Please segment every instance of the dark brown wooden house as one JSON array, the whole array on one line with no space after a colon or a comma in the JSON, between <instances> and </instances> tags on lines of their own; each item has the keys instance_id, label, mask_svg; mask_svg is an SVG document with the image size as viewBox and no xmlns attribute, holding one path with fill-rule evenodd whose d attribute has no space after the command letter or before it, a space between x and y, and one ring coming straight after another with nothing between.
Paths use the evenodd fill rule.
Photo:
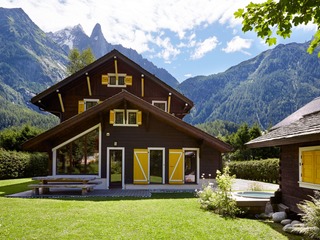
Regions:
<instances>
[{"instance_id":1,"label":"dark brown wooden house","mask_svg":"<svg viewBox=\"0 0 320 240\"><path fill-rule=\"evenodd\" d=\"M272 128L270 132L247 143L247 147L255 148L262 147L277 146L281 148L280 161L280 187L282 198L282 202L293 211L298 212L297 203L305 199L308 199L308 196L314 194L314 190L320 190L320 98L317 98L312 101L289 116Z\"/></svg>"},{"instance_id":2,"label":"dark brown wooden house","mask_svg":"<svg viewBox=\"0 0 320 240\"><path fill-rule=\"evenodd\" d=\"M57 116L61 119L61 123L55 127L26 142L23 147L28 150L48 152L50 158L49 169L53 176L91 175L96 176L104 183L98 186L105 189L117 187L128 189L139 188L153 189L160 188L176 188L193 189L201 186L200 174L215 176L217 169L221 169L221 154L231 149L229 145L184 122L183 118L194 105L190 100L172 88L114 49L109 53L83 69L32 98L31 102L40 108Z\"/></svg>"}]
</instances>

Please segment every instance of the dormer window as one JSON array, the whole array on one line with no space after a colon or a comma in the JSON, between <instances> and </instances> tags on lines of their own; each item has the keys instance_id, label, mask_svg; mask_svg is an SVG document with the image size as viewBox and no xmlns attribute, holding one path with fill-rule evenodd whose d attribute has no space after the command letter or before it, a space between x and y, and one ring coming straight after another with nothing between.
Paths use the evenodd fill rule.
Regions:
<instances>
[{"instance_id":1,"label":"dormer window","mask_svg":"<svg viewBox=\"0 0 320 240\"><path fill-rule=\"evenodd\" d=\"M113 125L114 126L137 126L142 124L142 112L137 110L130 110L118 109L114 109L116 110L111 110L110 113L109 123Z\"/></svg>"}]
</instances>

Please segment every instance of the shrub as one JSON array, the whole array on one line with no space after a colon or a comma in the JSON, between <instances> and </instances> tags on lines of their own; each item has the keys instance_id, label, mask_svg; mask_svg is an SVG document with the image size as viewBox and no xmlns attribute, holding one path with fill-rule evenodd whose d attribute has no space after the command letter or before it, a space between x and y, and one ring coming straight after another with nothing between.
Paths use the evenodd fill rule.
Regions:
<instances>
[{"instance_id":1,"label":"shrub","mask_svg":"<svg viewBox=\"0 0 320 240\"><path fill-rule=\"evenodd\" d=\"M47 175L47 167L48 159L45 154L37 153L31 153L12 151L8 151L0 148L0 179L22 178L27 177L32 177L38 175Z\"/></svg>"},{"instance_id":2,"label":"shrub","mask_svg":"<svg viewBox=\"0 0 320 240\"><path fill-rule=\"evenodd\" d=\"M236 175L238 178L252 180L274 183L278 182L279 174L279 159L268 159L264 160L260 160L242 161L233 161L227 164L230 169L230 173Z\"/></svg>"},{"instance_id":3,"label":"shrub","mask_svg":"<svg viewBox=\"0 0 320 240\"><path fill-rule=\"evenodd\" d=\"M298 207L302 212L300 215L302 216L302 220L304 224L298 226L294 225L296 226L293 229L294 232L303 234L307 235L312 238L316 238L319 239L320 237L320 193L319 191L315 191L314 197L310 196L311 200L312 201L306 200L303 201L297 205Z\"/></svg>"},{"instance_id":4,"label":"shrub","mask_svg":"<svg viewBox=\"0 0 320 240\"><path fill-rule=\"evenodd\" d=\"M209 185L206 186L201 190L197 192L197 195L200 199L201 208L212 211L216 213L225 217L229 217L233 218L240 212L235 200L232 197L231 189L235 176L230 176L229 167L225 167L223 175L218 169L216 180L218 189L214 189Z\"/></svg>"}]
</instances>

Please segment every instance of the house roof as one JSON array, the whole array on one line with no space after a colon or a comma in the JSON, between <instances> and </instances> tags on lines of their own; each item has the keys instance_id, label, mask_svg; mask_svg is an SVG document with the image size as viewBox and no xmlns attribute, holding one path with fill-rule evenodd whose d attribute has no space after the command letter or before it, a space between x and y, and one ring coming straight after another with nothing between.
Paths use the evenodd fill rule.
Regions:
<instances>
[{"instance_id":1,"label":"house roof","mask_svg":"<svg viewBox=\"0 0 320 240\"><path fill-rule=\"evenodd\" d=\"M319 112L320 110L320 97L313 99L312 101L308 103L304 106L299 109L295 112L293 113L271 128L271 130L273 130L283 126L288 125L294 122L299 120L299 119L303 118L303 116L316 112Z\"/></svg>"},{"instance_id":2,"label":"house roof","mask_svg":"<svg viewBox=\"0 0 320 240\"><path fill-rule=\"evenodd\" d=\"M105 100L101 103L80 114L74 116L66 120L58 125L28 141L23 144L23 149L34 151L50 151L52 142L57 137L64 138L62 137L72 133L87 121L92 121L92 124L96 124L93 119L99 119L101 115L105 113L121 101L125 100L138 106L142 110L150 113L156 116L158 119L187 134L202 141L221 152L227 152L231 150L231 146L216 138L191 125L151 104L128 92L124 90L123 91Z\"/></svg>"},{"instance_id":3,"label":"house roof","mask_svg":"<svg viewBox=\"0 0 320 240\"><path fill-rule=\"evenodd\" d=\"M43 107L41 103L41 99L57 92L86 74L90 75L90 72L94 72L97 67L102 66L108 61L116 56L116 57L135 69L152 81L154 81L165 89L172 93L180 98L188 104L188 109L191 109L193 106L193 102L182 94L173 88L162 81L153 74L147 71L139 65L122 54L118 51L114 49L102 57L75 73L54 85L35 96L31 100L32 103L40 107Z\"/></svg>"},{"instance_id":4,"label":"house roof","mask_svg":"<svg viewBox=\"0 0 320 240\"><path fill-rule=\"evenodd\" d=\"M252 140L245 144L251 148L262 147L277 146L308 142L316 141L320 140L320 111L312 112L310 109L312 106L315 111L314 103L310 102L313 104L308 104L291 115L278 124L277 123L278 127L272 130L266 134ZM304 115L301 113L306 113L311 111L311 113ZM316 102L320 101L316 98Z\"/></svg>"}]
</instances>

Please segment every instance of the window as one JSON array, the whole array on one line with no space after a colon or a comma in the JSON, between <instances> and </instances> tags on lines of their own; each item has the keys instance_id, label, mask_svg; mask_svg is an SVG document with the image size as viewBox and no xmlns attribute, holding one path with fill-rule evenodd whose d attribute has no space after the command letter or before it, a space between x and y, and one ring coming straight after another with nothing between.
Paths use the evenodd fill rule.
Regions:
<instances>
[{"instance_id":1,"label":"window","mask_svg":"<svg viewBox=\"0 0 320 240\"><path fill-rule=\"evenodd\" d=\"M92 107L97 105L99 102L99 100L97 99L84 99L85 105L85 110L87 110Z\"/></svg>"},{"instance_id":2,"label":"window","mask_svg":"<svg viewBox=\"0 0 320 240\"><path fill-rule=\"evenodd\" d=\"M115 126L137 126L142 124L142 112L137 110L128 110L120 109L110 110L110 116L109 123Z\"/></svg>"},{"instance_id":3,"label":"window","mask_svg":"<svg viewBox=\"0 0 320 240\"><path fill-rule=\"evenodd\" d=\"M132 84L132 76L130 76L124 73L114 74L116 73L108 73L108 75L102 75L102 85L108 85L108 87L122 87L131 86Z\"/></svg>"},{"instance_id":4,"label":"window","mask_svg":"<svg viewBox=\"0 0 320 240\"><path fill-rule=\"evenodd\" d=\"M320 189L320 146L316 147L309 147L301 148L299 149L300 163L300 173L299 186L302 187L314 189Z\"/></svg>"},{"instance_id":5,"label":"window","mask_svg":"<svg viewBox=\"0 0 320 240\"><path fill-rule=\"evenodd\" d=\"M82 136L78 137L56 149L56 175L99 175L99 127Z\"/></svg>"},{"instance_id":6,"label":"window","mask_svg":"<svg viewBox=\"0 0 320 240\"><path fill-rule=\"evenodd\" d=\"M197 151L195 150L186 150L184 154L185 156L185 167L184 165L185 173L185 183L196 183L197 163Z\"/></svg>"},{"instance_id":7,"label":"window","mask_svg":"<svg viewBox=\"0 0 320 240\"><path fill-rule=\"evenodd\" d=\"M99 103L99 99L83 99L85 100L80 100L78 103L78 113L81 113L98 104Z\"/></svg>"},{"instance_id":8,"label":"window","mask_svg":"<svg viewBox=\"0 0 320 240\"><path fill-rule=\"evenodd\" d=\"M167 111L167 101L152 101L152 105L153 105L163 110L163 111Z\"/></svg>"}]
</instances>

